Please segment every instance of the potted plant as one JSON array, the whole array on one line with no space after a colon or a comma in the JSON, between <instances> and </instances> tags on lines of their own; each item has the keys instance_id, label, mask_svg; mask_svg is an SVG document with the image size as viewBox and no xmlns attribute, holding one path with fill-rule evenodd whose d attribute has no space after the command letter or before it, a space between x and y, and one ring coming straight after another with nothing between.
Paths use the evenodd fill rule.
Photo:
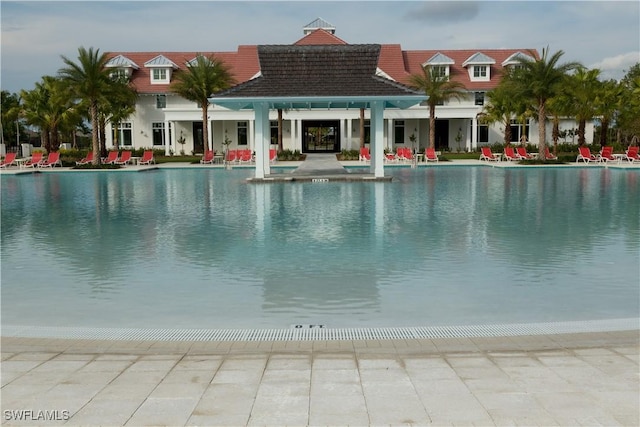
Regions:
<instances>
[{"instance_id":1,"label":"potted plant","mask_svg":"<svg viewBox=\"0 0 640 427\"><path fill-rule=\"evenodd\" d=\"M180 153L183 157L185 154L184 149L184 145L186 142L186 140L183 135L183 131L181 129L179 139L178 137L177 141L180 145L181 146Z\"/></svg>"},{"instance_id":2,"label":"potted plant","mask_svg":"<svg viewBox=\"0 0 640 427\"><path fill-rule=\"evenodd\" d=\"M460 143L462 139L462 136L461 129L460 127L455 138L455 140L457 143L457 151L459 154L460 150Z\"/></svg>"}]
</instances>

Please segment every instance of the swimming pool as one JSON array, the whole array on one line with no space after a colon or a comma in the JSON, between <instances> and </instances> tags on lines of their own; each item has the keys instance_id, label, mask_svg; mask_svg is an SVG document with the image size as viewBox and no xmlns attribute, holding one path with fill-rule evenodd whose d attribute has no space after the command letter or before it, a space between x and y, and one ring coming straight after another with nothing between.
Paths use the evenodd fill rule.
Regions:
<instances>
[{"instance_id":1,"label":"swimming pool","mask_svg":"<svg viewBox=\"0 0 640 427\"><path fill-rule=\"evenodd\" d=\"M16 325L160 328L287 328L295 324L320 324L330 327L389 327L544 322L628 318L639 316L640 178L638 171L586 168L502 169L483 167L435 167L389 170L394 182L246 184L250 170L170 169L140 173L68 172L1 177L2 324Z\"/></svg>"}]
</instances>

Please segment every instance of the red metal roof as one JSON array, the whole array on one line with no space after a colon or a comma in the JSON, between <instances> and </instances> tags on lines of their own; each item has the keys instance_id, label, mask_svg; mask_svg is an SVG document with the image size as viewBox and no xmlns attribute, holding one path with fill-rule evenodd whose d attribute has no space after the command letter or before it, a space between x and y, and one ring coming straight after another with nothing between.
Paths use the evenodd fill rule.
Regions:
<instances>
[{"instance_id":1,"label":"red metal roof","mask_svg":"<svg viewBox=\"0 0 640 427\"><path fill-rule=\"evenodd\" d=\"M502 62L516 52L522 52L528 54L529 49L486 49L464 50L402 50L401 44L383 44L381 48L377 67L399 83L407 84L409 74L420 73L423 65L433 56L439 52L454 60L455 64L450 66L450 78L455 81L459 81L469 90L489 90L496 87L499 82L502 69ZM150 84L150 78L151 68L144 67L144 63L159 55L163 55L179 66L182 71L186 69L186 62L192 60L197 54L212 55L228 64L237 83L242 83L248 81L260 71L257 45L239 45L236 52L108 52L109 58L121 55L131 60L139 66L139 70L133 70L132 77L132 82L140 94L152 94L169 92L169 84ZM475 82L470 80L468 70L461 66L467 59L478 52L494 59L496 63L490 66L491 81L486 82ZM317 29L294 43L294 45L347 45L348 43L322 29Z\"/></svg>"}]
</instances>

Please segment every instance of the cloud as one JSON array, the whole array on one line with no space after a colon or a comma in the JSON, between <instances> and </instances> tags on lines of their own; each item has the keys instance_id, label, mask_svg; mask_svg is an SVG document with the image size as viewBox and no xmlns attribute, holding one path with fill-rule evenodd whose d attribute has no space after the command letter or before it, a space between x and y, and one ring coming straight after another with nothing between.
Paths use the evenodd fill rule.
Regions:
<instances>
[{"instance_id":1,"label":"cloud","mask_svg":"<svg viewBox=\"0 0 640 427\"><path fill-rule=\"evenodd\" d=\"M476 17L479 12L479 3L471 1L436 1L424 3L419 6L412 9L405 15L405 19L414 20L438 24L445 24L455 22L469 21Z\"/></svg>"},{"instance_id":2,"label":"cloud","mask_svg":"<svg viewBox=\"0 0 640 427\"><path fill-rule=\"evenodd\" d=\"M589 69L597 68L601 70L601 76L605 78L613 78L619 80L624 76L625 71L635 64L640 62L640 51L634 51L610 57L607 57L599 61L588 66Z\"/></svg>"}]
</instances>

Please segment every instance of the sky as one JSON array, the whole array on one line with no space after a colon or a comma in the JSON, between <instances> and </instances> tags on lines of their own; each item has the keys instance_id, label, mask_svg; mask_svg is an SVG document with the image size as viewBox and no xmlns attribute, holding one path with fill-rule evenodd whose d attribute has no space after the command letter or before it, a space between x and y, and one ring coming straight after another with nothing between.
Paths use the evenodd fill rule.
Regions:
<instances>
[{"instance_id":1,"label":"sky","mask_svg":"<svg viewBox=\"0 0 640 427\"><path fill-rule=\"evenodd\" d=\"M93 47L101 51L178 51L211 52L235 51L238 45L291 44L303 37L302 27L320 17L336 27L336 36L351 44L363 43L400 44L404 50L487 49L536 49L540 52L548 46L551 52L564 51L561 62L578 61L588 68L599 68L603 79L621 79L633 64L640 62L640 1L349 1L193 1L14 1L0 0L1 67L0 88L13 93L31 89L46 75L55 75L63 65L62 56L76 61L79 47Z\"/></svg>"}]
</instances>

